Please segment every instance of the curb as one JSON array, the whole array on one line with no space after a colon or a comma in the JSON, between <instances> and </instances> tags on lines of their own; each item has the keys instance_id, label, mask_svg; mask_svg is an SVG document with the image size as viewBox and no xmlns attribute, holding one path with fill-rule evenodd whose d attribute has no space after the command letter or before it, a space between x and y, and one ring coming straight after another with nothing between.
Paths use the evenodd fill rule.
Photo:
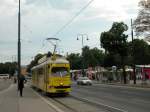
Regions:
<instances>
[{"instance_id":1,"label":"curb","mask_svg":"<svg viewBox=\"0 0 150 112\"><path fill-rule=\"evenodd\" d=\"M93 84L101 84L108 85L121 86L127 87L131 87L135 88L133 87L140 88L148 88L149 90L150 86L150 85L141 85L143 84L139 85L135 85L123 84L111 83L104 83L96 82Z\"/></svg>"}]
</instances>

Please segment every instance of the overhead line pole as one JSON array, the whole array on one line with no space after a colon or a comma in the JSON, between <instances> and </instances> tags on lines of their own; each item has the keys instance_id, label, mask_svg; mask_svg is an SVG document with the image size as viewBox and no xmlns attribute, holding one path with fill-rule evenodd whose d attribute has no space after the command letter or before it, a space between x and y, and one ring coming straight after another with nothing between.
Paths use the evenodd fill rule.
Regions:
<instances>
[{"instance_id":1,"label":"overhead line pole","mask_svg":"<svg viewBox=\"0 0 150 112\"><path fill-rule=\"evenodd\" d=\"M20 0L19 1L19 5L18 18L18 88L19 86L19 78L21 74L21 42L20 38L21 32L21 14L20 10L21 6L20 4Z\"/></svg>"},{"instance_id":2,"label":"overhead line pole","mask_svg":"<svg viewBox=\"0 0 150 112\"><path fill-rule=\"evenodd\" d=\"M78 34L77 36L77 40L79 40L79 36L81 36L82 40L82 48L81 53L83 53L84 43L84 36L86 36L86 40L90 40L88 39L88 35L86 34ZM82 54L82 75L85 76L84 68L85 70L84 66L85 68L84 63L84 59Z\"/></svg>"},{"instance_id":3,"label":"overhead line pole","mask_svg":"<svg viewBox=\"0 0 150 112\"><path fill-rule=\"evenodd\" d=\"M132 43L132 50L133 54L132 52L133 60L133 76L134 84L136 84L136 79L135 66L135 53L134 55L135 48L134 44L133 40L134 42L133 29L133 23L131 18L131 29Z\"/></svg>"}]
</instances>

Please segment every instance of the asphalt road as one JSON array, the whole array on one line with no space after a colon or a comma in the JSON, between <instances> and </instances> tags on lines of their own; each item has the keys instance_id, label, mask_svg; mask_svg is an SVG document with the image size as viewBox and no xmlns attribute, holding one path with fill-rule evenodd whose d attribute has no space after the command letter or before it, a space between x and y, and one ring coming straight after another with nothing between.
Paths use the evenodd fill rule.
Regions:
<instances>
[{"instance_id":1,"label":"asphalt road","mask_svg":"<svg viewBox=\"0 0 150 112\"><path fill-rule=\"evenodd\" d=\"M112 86L108 85L94 84L91 86L81 86L74 84L72 86L72 90L71 95L76 97L86 99L86 100L100 104L103 106L114 109L119 110L122 112L150 112L150 89L144 89L130 88L126 87Z\"/></svg>"}]
</instances>

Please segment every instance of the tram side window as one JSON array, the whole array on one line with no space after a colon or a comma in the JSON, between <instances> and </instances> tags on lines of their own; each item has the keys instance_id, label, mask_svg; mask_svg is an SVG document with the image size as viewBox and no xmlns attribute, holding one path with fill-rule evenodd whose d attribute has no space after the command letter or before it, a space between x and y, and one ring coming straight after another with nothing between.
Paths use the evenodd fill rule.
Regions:
<instances>
[{"instance_id":1,"label":"tram side window","mask_svg":"<svg viewBox=\"0 0 150 112\"><path fill-rule=\"evenodd\" d=\"M64 67L55 67L53 68L52 69L52 75L57 76L63 76L67 75L68 71L68 69Z\"/></svg>"}]
</instances>

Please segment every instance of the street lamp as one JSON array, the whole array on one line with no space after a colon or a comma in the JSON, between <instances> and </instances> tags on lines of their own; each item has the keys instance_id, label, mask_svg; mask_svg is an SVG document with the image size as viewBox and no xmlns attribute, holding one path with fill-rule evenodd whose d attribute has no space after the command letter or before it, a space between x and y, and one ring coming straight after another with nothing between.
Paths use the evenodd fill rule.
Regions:
<instances>
[{"instance_id":1,"label":"street lamp","mask_svg":"<svg viewBox=\"0 0 150 112\"><path fill-rule=\"evenodd\" d=\"M89 38L88 40L88 35L86 34L79 34L77 35L77 39L78 41L81 36L82 40L82 53L83 51L84 44L84 40L85 38L88 42ZM84 71L84 60L82 55L82 75L85 76Z\"/></svg>"}]
</instances>

